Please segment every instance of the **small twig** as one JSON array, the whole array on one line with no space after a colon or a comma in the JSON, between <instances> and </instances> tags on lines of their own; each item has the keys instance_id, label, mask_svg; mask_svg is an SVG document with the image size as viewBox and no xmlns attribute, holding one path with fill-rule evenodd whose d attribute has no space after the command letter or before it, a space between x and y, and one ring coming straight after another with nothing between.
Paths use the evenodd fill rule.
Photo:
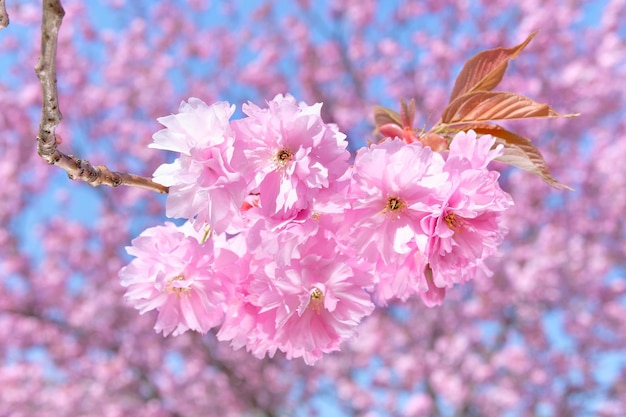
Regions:
<instances>
[{"instance_id":1,"label":"small twig","mask_svg":"<svg viewBox=\"0 0 626 417\"><path fill-rule=\"evenodd\" d=\"M10 23L8 14L6 11L5 4L5 0L0 0L0 30L6 28L9 24Z\"/></svg>"},{"instance_id":2,"label":"small twig","mask_svg":"<svg viewBox=\"0 0 626 417\"><path fill-rule=\"evenodd\" d=\"M56 59L58 32L65 13L61 4L60 0L43 0L43 6L41 52L35 71L41 83L43 99L42 114L37 140L38 144L38 154L47 162L63 169L67 172L70 179L85 181L92 186L107 185L113 187L125 185L138 187L161 193L168 193L168 188L154 182L148 178L130 174L114 172L103 166L94 166L88 161L80 159L72 155L66 155L58 150L55 130L62 118L58 102L56 71ZM0 0L1 5L4 0Z\"/></svg>"}]
</instances>

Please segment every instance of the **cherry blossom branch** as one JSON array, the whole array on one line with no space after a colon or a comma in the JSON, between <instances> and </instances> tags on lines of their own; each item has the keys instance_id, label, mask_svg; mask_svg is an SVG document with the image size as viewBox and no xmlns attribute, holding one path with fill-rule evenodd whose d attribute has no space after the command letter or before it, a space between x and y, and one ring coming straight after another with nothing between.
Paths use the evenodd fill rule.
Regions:
<instances>
[{"instance_id":1,"label":"cherry blossom branch","mask_svg":"<svg viewBox=\"0 0 626 417\"><path fill-rule=\"evenodd\" d=\"M45 0L43 6L41 52L35 71L41 83L43 100L42 109L42 115L37 139L38 145L38 154L49 164L58 166L66 171L70 179L85 181L92 186L105 185L115 187L121 185L134 186L165 194L168 193L168 188L154 182L148 178L132 174L115 172L102 165L94 166L89 161L80 159L73 155L67 155L57 149L57 141L55 130L62 118L58 102L58 97L56 73L56 61L58 32L65 13L60 0ZM3 9L4 0L0 0L1 9Z\"/></svg>"},{"instance_id":2,"label":"cherry blossom branch","mask_svg":"<svg viewBox=\"0 0 626 417\"><path fill-rule=\"evenodd\" d=\"M9 25L9 17L5 7L5 0L0 0L0 30L4 29L5 28Z\"/></svg>"}]
</instances>

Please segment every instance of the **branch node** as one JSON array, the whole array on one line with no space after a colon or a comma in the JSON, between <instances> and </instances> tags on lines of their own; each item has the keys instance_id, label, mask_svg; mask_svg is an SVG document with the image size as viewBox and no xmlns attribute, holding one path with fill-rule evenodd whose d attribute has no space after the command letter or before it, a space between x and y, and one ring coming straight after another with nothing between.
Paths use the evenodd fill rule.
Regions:
<instances>
[{"instance_id":1,"label":"branch node","mask_svg":"<svg viewBox=\"0 0 626 417\"><path fill-rule=\"evenodd\" d=\"M113 177L112 180L112 187L117 187L122 184L122 179L119 173L115 172Z\"/></svg>"}]
</instances>

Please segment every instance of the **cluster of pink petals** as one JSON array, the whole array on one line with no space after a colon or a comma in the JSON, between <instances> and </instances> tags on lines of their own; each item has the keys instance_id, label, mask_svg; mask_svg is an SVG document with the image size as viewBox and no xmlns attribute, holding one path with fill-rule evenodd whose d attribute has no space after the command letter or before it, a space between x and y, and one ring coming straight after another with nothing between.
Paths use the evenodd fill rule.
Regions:
<instances>
[{"instance_id":1,"label":"cluster of pink petals","mask_svg":"<svg viewBox=\"0 0 626 417\"><path fill-rule=\"evenodd\" d=\"M169 222L163 226L158 226L147 229L132 241L132 246L127 248L128 253L136 257L128 265L121 269L119 274L122 285L127 288L125 296L142 314L152 310L158 310L158 315L155 330L164 334L180 335L189 329L205 333L222 322L227 291L231 285L228 270L239 258L227 249L215 250L212 239L202 243L193 229L187 224L180 228Z\"/></svg>"},{"instance_id":2,"label":"cluster of pink petals","mask_svg":"<svg viewBox=\"0 0 626 417\"><path fill-rule=\"evenodd\" d=\"M204 225L209 224L215 232L222 233L231 225L234 216L237 216L245 195L245 183L240 173L230 165L238 158L234 153L235 136L229 120L236 109L227 103L221 102L209 106L197 98L190 98L188 102L181 103L179 113L158 119L166 128L153 135L154 143L149 147L177 152L181 154L172 164L163 164L154 172L154 180L170 188L166 204L167 217L193 219L196 224Z\"/></svg>"},{"instance_id":3,"label":"cluster of pink petals","mask_svg":"<svg viewBox=\"0 0 626 417\"><path fill-rule=\"evenodd\" d=\"M484 259L493 254L503 239L506 229L501 223L501 213L513 204L512 198L499 187L498 181L499 173L486 169L487 163L500 155L502 145L491 151L496 139L489 136L477 138L474 131L457 135L450 145L450 151L444 168L449 177L446 186L440 189L441 200L434 209L422 222L429 237L426 253L433 276L434 283L438 288L450 287L456 283L461 283L475 277L477 267L488 273L488 269L483 264Z\"/></svg>"},{"instance_id":4,"label":"cluster of pink petals","mask_svg":"<svg viewBox=\"0 0 626 417\"><path fill-rule=\"evenodd\" d=\"M498 185L498 174L486 166L503 151L490 136L479 137L472 131L454 136L447 157L418 142L408 143L391 137L358 152L351 167L344 134L321 120L319 104L311 106L296 102L293 97L278 95L264 109L248 102L243 108L246 118L230 121L234 108L224 102L208 106L197 98L181 104L179 114L158 119L167 128L155 134L153 147L179 152L178 159L155 170L154 180L170 187L167 203L167 215L189 221L179 228L170 223L145 230L127 250L135 258L119 272L122 283L127 288L126 297L141 313L156 309L159 313L155 330L176 335L192 329L203 333L219 325L218 337L236 349L244 347L258 357L284 352L287 358L301 357L309 365L336 349L354 334L360 322L374 310L374 304L384 305L390 300L419 296L427 306L441 305L446 289L473 278L479 270L488 272L483 261L495 252L505 233L501 213L513 204L511 198Z\"/></svg>"},{"instance_id":5,"label":"cluster of pink petals","mask_svg":"<svg viewBox=\"0 0 626 417\"><path fill-rule=\"evenodd\" d=\"M243 296L232 305L232 311L227 311L228 318L218 334L220 340L243 341L256 355L261 357L278 349L286 353L287 358L303 357L307 364L312 364L325 353L338 350L340 343L351 337L362 318L370 314L375 307L366 288L371 285L372 275L354 263L354 258L339 251L335 240L325 237L322 228L318 231L300 244L287 249L281 248L279 252L289 251L292 257L285 264L280 261L288 254L282 253L275 257L254 257L250 259L251 270L246 282Z\"/></svg>"},{"instance_id":6,"label":"cluster of pink petals","mask_svg":"<svg viewBox=\"0 0 626 417\"><path fill-rule=\"evenodd\" d=\"M323 123L320 115L321 104L310 106L298 102L291 96L278 95L268 103L268 108L263 109L251 103L244 104L243 111L248 117L232 122L238 138L242 138L240 144L245 157L240 168L248 180L249 192L260 196L260 206L263 213L268 219L275 219L280 222L295 218L305 210L310 210L313 202L323 192L333 189L335 182L347 171L349 155L345 134L339 132L336 126Z\"/></svg>"},{"instance_id":7,"label":"cluster of pink petals","mask_svg":"<svg viewBox=\"0 0 626 417\"><path fill-rule=\"evenodd\" d=\"M375 300L381 305L392 298L406 299L413 294L419 294L424 302L430 306L441 304L447 288L472 278L481 266L485 272L483 260L493 254L507 230L501 224L501 213L513 204L510 196L501 189L497 181L499 173L487 170L487 164L502 153L501 146L492 150L495 140L490 136L477 137L474 131L458 133L452 140L447 158L418 142L407 144L399 139L389 139L357 153L348 197L352 207L346 213L346 227L343 233L351 237L349 243L374 265L376 278Z\"/></svg>"}]
</instances>

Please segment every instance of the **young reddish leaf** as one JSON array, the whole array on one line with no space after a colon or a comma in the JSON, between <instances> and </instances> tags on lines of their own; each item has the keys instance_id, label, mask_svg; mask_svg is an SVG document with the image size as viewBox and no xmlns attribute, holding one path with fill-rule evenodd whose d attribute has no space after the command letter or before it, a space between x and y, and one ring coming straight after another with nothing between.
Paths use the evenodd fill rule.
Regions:
<instances>
[{"instance_id":1,"label":"young reddish leaf","mask_svg":"<svg viewBox=\"0 0 626 417\"><path fill-rule=\"evenodd\" d=\"M553 110L549 105L538 103L527 97L508 92L498 92L478 91L460 96L447 106L442 115L442 122L447 124L468 123L473 123L494 120L505 120L533 118L570 117L577 116L574 114L562 115Z\"/></svg>"},{"instance_id":2,"label":"young reddish leaf","mask_svg":"<svg viewBox=\"0 0 626 417\"><path fill-rule=\"evenodd\" d=\"M465 94L477 91L492 91L501 81L508 64L508 61L516 57L526 46L537 33L535 30L523 43L511 48L503 48L501 47L485 51L479 53L466 62L455 82L449 102L450 103L459 97Z\"/></svg>"},{"instance_id":3,"label":"young reddish leaf","mask_svg":"<svg viewBox=\"0 0 626 417\"><path fill-rule=\"evenodd\" d=\"M507 130L497 125L480 123L463 126L463 130L468 130L472 129L478 134L490 134L496 138L496 144L504 144L504 154L495 160L523 169L541 177L544 181L553 187L559 189L572 189L572 188L559 182L550 172L546 162L537 147L528 139Z\"/></svg>"},{"instance_id":4,"label":"young reddish leaf","mask_svg":"<svg viewBox=\"0 0 626 417\"><path fill-rule=\"evenodd\" d=\"M413 127L416 110L415 100L413 98L408 104L403 100L401 100L401 111L400 115L403 127L406 128L408 127L411 128Z\"/></svg>"},{"instance_id":5,"label":"young reddish leaf","mask_svg":"<svg viewBox=\"0 0 626 417\"><path fill-rule=\"evenodd\" d=\"M376 129L379 129L382 125L389 124L395 124L402 127L402 121L400 115L396 112L390 109L380 106L374 106L374 118Z\"/></svg>"}]
</instances>

